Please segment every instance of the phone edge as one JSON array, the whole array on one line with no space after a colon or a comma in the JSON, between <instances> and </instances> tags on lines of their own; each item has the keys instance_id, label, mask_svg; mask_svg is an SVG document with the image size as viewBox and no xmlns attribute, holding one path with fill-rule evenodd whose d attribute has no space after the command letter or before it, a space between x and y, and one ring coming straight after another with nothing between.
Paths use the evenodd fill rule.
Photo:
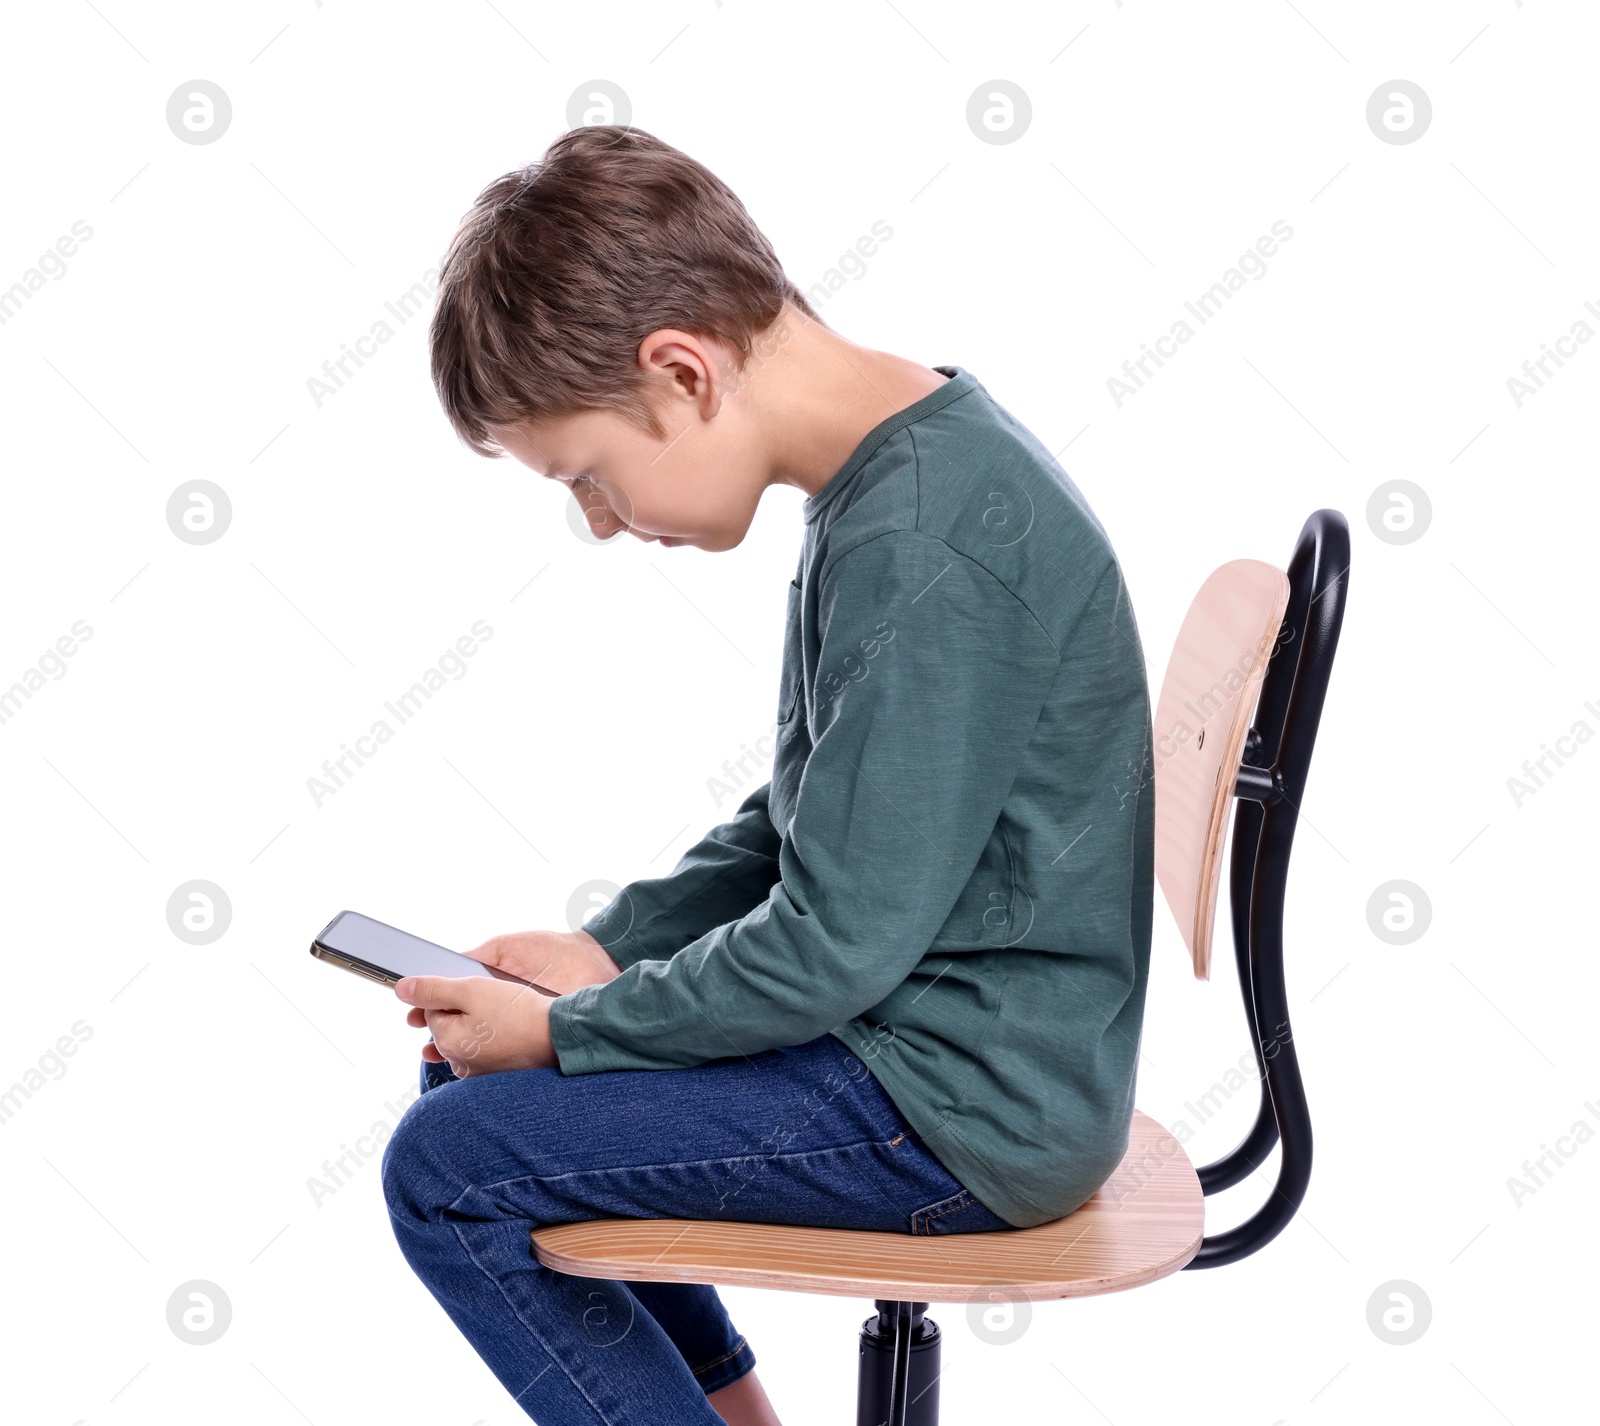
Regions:
<instances>
[{"instance_id":1,"label":"phone edge","mask_svg":"<svg viewBox=\"0 0 1600 1426\"><path fill-rule=\"evenodd\" d=\"M399 977L391 977L380 968L350 957L346 954L332 949L315 940L310 947L310 954L332 965L391 988L397 984Z\"/></svg>"},{"instance_id":2,"label":"phone edge","mask_svg":"<svg viewBox=\"0 0 1600 1426\"><path fill-rule=\"evenodd\" d=\"M324 945L321 940L349 911L341 911L324 928L310 946L310 953L314 956L347 971L390 988L396 985L401 977L393 977L381 968ZM533 989L551 999L560 998L561 993L527 980L483 962L478 962L491 977L518 984ZM364 918L406 935L413 934L368 917ZM431 942L426 942L442 950L450 950ZM465 953L451 952L460 955Z\"/></svg>"}]
</instances>

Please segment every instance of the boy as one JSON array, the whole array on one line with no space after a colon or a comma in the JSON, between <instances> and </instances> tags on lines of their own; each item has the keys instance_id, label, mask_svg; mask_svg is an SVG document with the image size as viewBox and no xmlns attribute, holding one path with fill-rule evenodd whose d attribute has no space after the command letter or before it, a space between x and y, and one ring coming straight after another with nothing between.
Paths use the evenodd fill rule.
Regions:
<instances>
[{"instance_id":1,"label":"boy","mask_svg":"<svg viewBox=\"0 0 1600 1426\"><path fill-rule=\"evenodd\" d=\"M409 1025L428 1027L423 1087L384 1150L385 1195L404 1255L521 1407L542 1424L777 1422L713 1287L583 1280L543 1269L529 1251L530 1226L608 1216L718 1218L932 1234L1034 1226L1070 1213L1107 1178L1127 1147L1153 914L1150 717L1143 655L1124 583L1103 528L1041 444L959 366L930 367L854 344L822 323L731 190L687 156L637 129L600 125L565 133L539 162L488 186L445 255L432 330L433 378L453 427L475 451L514 458L582 495L596 531L718 552L739 544L768 485L804 491L804 543L789 594L773 776L663 877L633 882L575 933L530 932L491 939L474 956L562 993L554 1000L490 978L402 980Z\"/></svg>"}]
</instances>

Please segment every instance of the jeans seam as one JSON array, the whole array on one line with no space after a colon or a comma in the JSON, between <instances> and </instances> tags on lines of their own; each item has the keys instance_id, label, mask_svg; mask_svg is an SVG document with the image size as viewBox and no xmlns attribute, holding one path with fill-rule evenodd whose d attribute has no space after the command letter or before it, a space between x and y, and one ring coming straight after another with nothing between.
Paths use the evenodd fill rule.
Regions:
<instances>
[{"instance_id":1,"label":"jeans seam","mask_svg":"<svg viewBox=\"0 0 1600 1426\"><path fill-rule=\"evenodd\" d=\"M533 1324L527 1320L496 1274L479 1262L471 1244L462 1236L461 1224L452 1225L454 1234L466 1257L480 1273L492 1283L516 1318L540 1346L552 1363L559 1368L571 1386L591 1407L602 1422L609 1424L613 1419L590 1394L573 1374L559 1354L552 1350Z\"/></svg>"},{"instance_id":2,"label":"jeans seam","mask_svg":"<svg viewBox=\"0 0 1600 1426\"><path fill-rule=\"evenodd\" d=\"M972 1196L969 1190L963 1188L960 1192L917 1211L913 1214L914 1233L924 1233L931 1236L928 1226L934 1220L966 1207L977 1201ZM920 1222L921 1226L915 1226Z\"/></svg>"},{"instance_id":3,"label":"jeans seam","mask_svg":"<svg viewBox=\"0 0 1600 1426\"><path fill-rule=\"evenodd\" d=\"M736 1346L723 1356L698 1368L691 1368L694 1375L698 1376L728 1361L737 1356L747 1348L747 1340L741 1335L738 1339Z\"/></svg>"}]
</instances>

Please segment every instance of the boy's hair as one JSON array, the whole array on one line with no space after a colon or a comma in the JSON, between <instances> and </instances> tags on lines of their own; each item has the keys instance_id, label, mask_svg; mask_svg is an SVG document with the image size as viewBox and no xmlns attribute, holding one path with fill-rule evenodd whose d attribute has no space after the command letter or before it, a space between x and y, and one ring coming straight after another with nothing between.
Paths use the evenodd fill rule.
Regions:
<instances>
[{"instance_id":1,"label":"boy's hair","mask_svg":"<svg viewBox=\"0 0 1600 1426\"><path fill-rule=\"evenodd\" d=\"M658 440L666 435L649 397L650 379L637 362L638 343L651 332L666 327L721 339L747 360L754 337L776 321L786 301L819 323L817 312L785 273L770 244L731 189L697 161L645 131L628 126L596 125L571 129L552 142L541 159L506 174L487 185L463 220L443 259L430 332L432 378L444 410L461 439L477 453L495 458L505 453L486 429L595 409L610 409Z\"/></svg>"}]
</instances>

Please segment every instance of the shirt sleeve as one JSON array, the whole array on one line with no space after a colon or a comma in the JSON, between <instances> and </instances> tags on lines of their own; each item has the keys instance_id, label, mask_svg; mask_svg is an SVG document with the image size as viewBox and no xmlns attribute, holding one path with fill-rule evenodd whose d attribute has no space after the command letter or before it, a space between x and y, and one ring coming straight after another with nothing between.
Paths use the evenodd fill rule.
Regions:
<instances>
[{"instance_id":1,"label":"shirt sleeve","mask_svg":"<svg viewBox=\"0 0 1600 1426\"><path fill-rule=\"evenodd\" d=\"M769 782L747 795L731 820L712 829L698 844L686 851L667 876L637 880L622 888L609 904L589 917L581 927L603 946L622 971L642 960L667 959L717 925L736 920L766 898L779 873L779 838L768 813Z\"/></svg>"},{"instance_id":2,"label":"shirt sleeve","mask_svg":"<svg viewBox=\"0 0 1600 1426\"><path fill-rule=\"evenodd\" d=\"M737 919L711 928L666 960L637 961L608 983L580 988L551 1002L550 1030L563 1073L676 1067L808 1041L876 1005L913 970L942 926L978 862L1008 795L1060 661L1056 646L1030 611L988 569L935 538L904 529L875 537L847 550L822 572L819 599L820 649L809 709L813 746L800 776L791 824L779 847L779 876L766 898Z\"/></svg>"}]
</instances>

